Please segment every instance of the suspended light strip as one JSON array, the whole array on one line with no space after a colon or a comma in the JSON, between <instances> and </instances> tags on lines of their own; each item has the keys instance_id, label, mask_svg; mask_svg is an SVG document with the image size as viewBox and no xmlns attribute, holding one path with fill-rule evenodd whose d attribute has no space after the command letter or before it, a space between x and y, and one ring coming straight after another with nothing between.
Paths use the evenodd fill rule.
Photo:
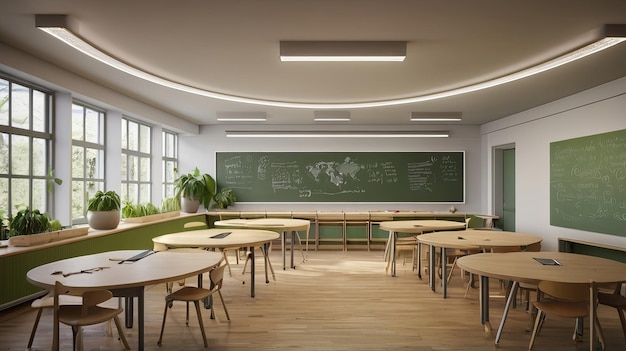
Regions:
<instances>
[{"instance_id":1,"label":"suspended light strip","mask_svg":"<svg viewBox=\"0 0 626 351\"><path fill-rule=\"evenodd\" d=\"M280 59L284 62L401 62L405 60L406 56L281 56Z\"/></svg>"},{"instance_id":2,"label":"suspended light strip","mask_svg":"<svg viewBox=\"0 0 626 351\"><path fill-rule=\"evenodd\" d=\"M412 132L398 131L372 131L370 132L364 131L280 131L226 131L226 137L239 138L445 138L449 137L449 131L416 131Z\"/></svg>"},{"instance_id":3,"label":"suspended light strip","mask_svg":"<svg viewBox=\"0 0 626 351\"><path fill-rule=\"evenodd\" d=\"M583 58L621 43L626 39L620 36L616 37L607 37L598 41L554 59L526 69L495 79L468 86L432 94L423 95L400 99L396 99L366 102L344 103L304 103L268 100L230 95L201 89L168 80L135 68L124 63L104 53L83 40L62 26L38 26L38 28L79 51L103 63L128 74L165 87L201 96L228 101L242 103L277 107L311 109L351 109L390 106L414 103L444 98L486 89L518 80L540 73ZM48 15L37 15L37 19Z\"/></svg>"},{"instance_id":4,"label":"suspended light strip","mask_svg":"<svg viewBox=\"0 0 626 351\"><path fill-rule=\"evenodd\" d=\"M279 45L280 57L280 61L336 62L401 62L405 60L406 56L406 41L280 41Z\"/></svg>"}]
</instances>

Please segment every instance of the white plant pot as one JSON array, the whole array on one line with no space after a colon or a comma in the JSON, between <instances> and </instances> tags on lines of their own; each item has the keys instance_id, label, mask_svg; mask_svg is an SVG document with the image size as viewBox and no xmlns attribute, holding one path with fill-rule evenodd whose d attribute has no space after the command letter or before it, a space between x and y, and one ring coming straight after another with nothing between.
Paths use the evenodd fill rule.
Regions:
<instances>
[{"instance_id":1,"label":"white plant pot","mask_svg":"<svg viewBox=\"0 0 626 351\"><path fill-rule=\"evenodd\" d=\"M120 222L121 218L121 213L118 209L118 211L88 211L87 215L89 226L94 229L99 230L109 230L117 228Z\"/></svg>"},{"instance_id":2,"label":"white plant pot","mask_svg":"<svg viewBox=\"0 0 626 351\"><path fill-rule=\"evenodd\" d=\"M181 199L181 212L188 213L196 213L198 210L200 206L200 201L196 198L192 199L183 197Z\"/></svg>"}]
</instances>

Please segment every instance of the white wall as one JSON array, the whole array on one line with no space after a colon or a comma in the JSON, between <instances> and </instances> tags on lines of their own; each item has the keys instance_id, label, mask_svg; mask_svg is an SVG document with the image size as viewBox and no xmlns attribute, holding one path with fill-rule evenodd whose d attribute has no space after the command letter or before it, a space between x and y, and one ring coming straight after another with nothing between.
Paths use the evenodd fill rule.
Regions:
<instances>
[{"instance_id":1,"label":"white wall","mask_svg":"<svg viewBox=\"0 0 626 351\"><path fill-rule=\"evenodd\" d=\"M557 250L557 238L564 237L595 242L626 248L626 236L617 236L558 227L550 225L550 170L549 147L551 142L612 131L626 129L626 77L578 94L483 125L481 129L483 140L481 153L485 156L487 169L487 212L493 212L493 149L501 145L514 143L516 151L516 231L537 234L543 237L545 250Z\"/></svg>"},{"instance_id":2,"label":"white wall","mask_svg":"<svg viewBox=\"0 0 626 351\"><path fill-rule=\"evenodd\" d=\"M179 172L190 172L196 166L203 172L215 175L215 152L234 151L318 151L322 152L337 151L379 151L383 152L394 151L465 151L466 163L466 203L453 205L461 212L486 213L481 206L484 193L481 189L481 172L480 137L479 128L474 126L428 126L436 129L450 130L451 138L402 138L390 139L384 138L358 139L314 138L248 138L225 138L225 130L243 129L247 130L263 128L259 126L201 126L199 136L180 136ZM304 210L386 210L391 209L448 211L452 205L448 204L386 203L291 203L287 204L267 203L238 203L230 209L236 210L281 211ZM303 126L279 126L285 130L303 129ZM382 126L369 126L370 130L380 130ZM335 130L345 128L345 126L334 126ZM320 126L306 126L311 130Z\"/></svg>"}]
</instances>

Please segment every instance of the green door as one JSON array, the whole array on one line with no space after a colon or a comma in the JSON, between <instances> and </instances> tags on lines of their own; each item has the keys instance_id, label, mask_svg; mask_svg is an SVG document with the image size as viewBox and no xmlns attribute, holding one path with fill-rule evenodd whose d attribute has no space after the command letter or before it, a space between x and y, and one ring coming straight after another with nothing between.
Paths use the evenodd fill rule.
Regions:
<instances>
[{"instance_id":1,"label":"green door","mask_svg":"<svg viewBox=\"0 0 626 351\"><path fill-rule=\"evenodd\" d=\"M505 149L503 152L503 184L503 208L502 229L506 231L515 231L515 149Z\"/></svg>"}]
</instances>

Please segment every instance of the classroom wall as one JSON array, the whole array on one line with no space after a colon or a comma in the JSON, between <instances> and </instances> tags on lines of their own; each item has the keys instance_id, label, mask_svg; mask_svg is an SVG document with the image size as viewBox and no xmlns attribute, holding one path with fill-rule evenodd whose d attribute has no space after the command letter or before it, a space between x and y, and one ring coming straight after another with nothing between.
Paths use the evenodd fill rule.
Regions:
<instances>
[{"instance_id":1,"label":"classroom wall","mask_svg":"<svg viewBox=\"0 0 626 351\"><path fill-rule=\"evenodd\" d=\"M544 250L557 250L557 238L564 237L595 242L626 248L626 237L558 227L550 225L550 169L549 148L551 142L612 131L626 129L626 77L577 94L481 126L482 140L482 153L485 157L487 169L486 178L487 212L492 213L494 205L493 174L494 148L508 144L514 144L516 152L516 231L541 235L544 239Z\"/></svg>"},{"instance_id":2,"label":"classroom wall","mask_svg":"<svg viewBox=\"0 0 626 351\"><path fill-rule=\"evenodd\" d=\"M215 153L223 151L310 151L330 152L335 151L367 151L465 151L466 203L453 205L461 212L483 213L482 200L485 194L480 187L481 171L480 139L479 126L455 126L445 125L428 127L435 130L439 129L450 130L451 138L398 138L394 139L380 138L365 139L313 138L234 138L225 138L225 130L248 129L262 129L260 125L236 126L201 126L199 136L179 136L180 147L179 168L180 172L188 172L197 166L203 172L215 175ZM421 210L448 211L453 204L384 203L291 203L287 204L269 203L237 203L230 209L243 211L248 210L262 211L325 210ZM359 130L380 130L387 126L358 126ZM281 130L303 129L303 126L280 126ZM333 130L347 129L356 127L334 125ZM307 129L328 129L328 126L306 126ZM407 126L395 129L407 130Z\"/></svg>"}]
</instances>

